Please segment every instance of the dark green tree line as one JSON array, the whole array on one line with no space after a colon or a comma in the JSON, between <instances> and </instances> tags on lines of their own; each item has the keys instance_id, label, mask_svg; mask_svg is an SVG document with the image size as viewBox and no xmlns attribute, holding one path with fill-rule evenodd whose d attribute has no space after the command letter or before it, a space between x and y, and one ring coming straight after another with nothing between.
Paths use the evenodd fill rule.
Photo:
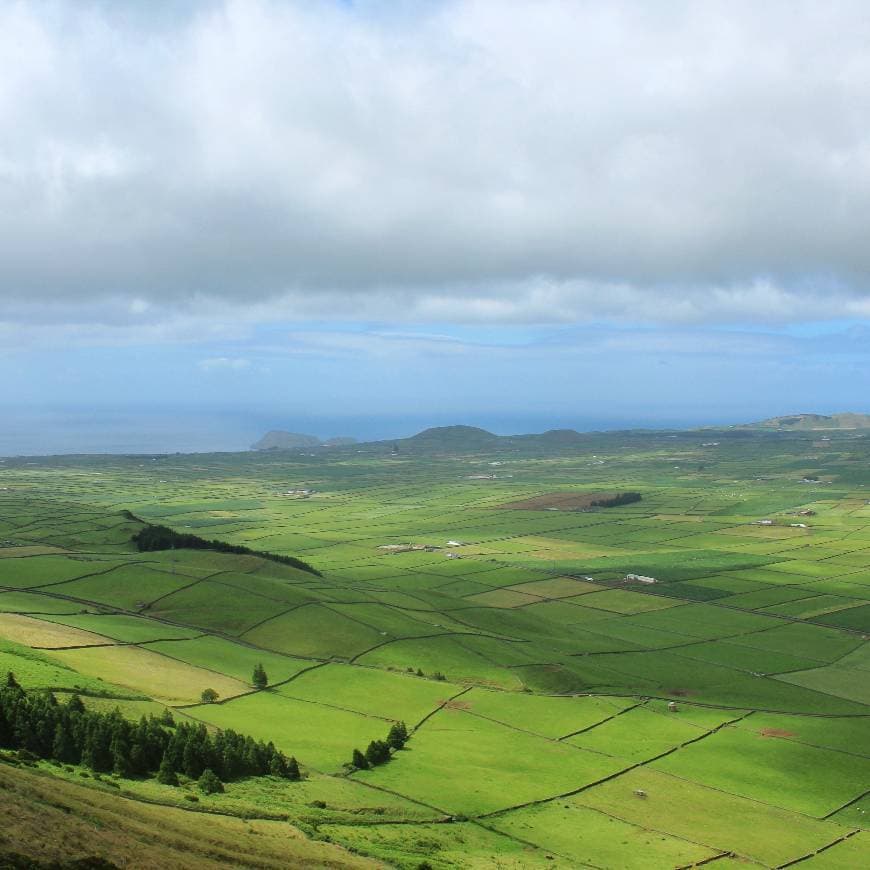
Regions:
<instances>
[{"instance_id":1,"label":"dark green tree line","mask_svg":"<svg viewBox=\"0 0 870 870\"><path fill-rule=\"evenodd\" d=\"M125 719L118 709L108 713L87 710L77 694L61 705L51 692L26 692L10 673L0 691L0 747L27 751L38 758L52 759L68 764L81 764L98 773L114 773L122 777L157 776L158 781L171 785L178 785L178 773L197 780L208 770L224 782L251 776L274 776L295 780L301 777L295 758L288 758L270 742L257 741L228 729L210 735L203 724L174 723L168 711L160 717L142 717L137 724Z\"/></svg>"},{"instance_id":2,"label":"dark green tree line","mask_svg":"<svg viewBox=\"0 0 870 870\"><path fill-rule=\"evenodd\" d=\"M364 753L358 749L353 749L351 767L358 769L365 769L382 764L390 760L393 750L401 750L405 745L409 737L405 722L399 722L390 727L386 740L372 740Z\"/></svg>"},{"instance_id":3,"label":"dark green tree line","mask_svg":"<svg viewBox=\"0 0 870 870\"><path fill-rule=\"evenodd\" d=\"M168 527L161 525L147 525L131 537L139 551L160 551L172 549L190 549L207 550L239 555L252 555L302 570L320 577L321 573L307 563L295 557L253 550L241 545L234 545L220 540L208 540L189 533L179 533ZM131 518L137 519L130 513Z\"/></svg>"}]
</instances>

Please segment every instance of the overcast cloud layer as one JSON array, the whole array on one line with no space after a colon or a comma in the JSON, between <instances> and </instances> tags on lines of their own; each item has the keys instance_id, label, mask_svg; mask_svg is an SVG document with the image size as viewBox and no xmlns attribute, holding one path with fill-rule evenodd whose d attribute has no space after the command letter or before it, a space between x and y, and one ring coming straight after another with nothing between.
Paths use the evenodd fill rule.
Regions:
<instances>
[{"instance_id":1,"label":"overcast cloud layer","mask_svg":"<svg viewBox=\"0 0 870 870\"><path fill-rule=\"evenodd\" d=\"M870 15L865 2L584 2L580 0L465 0L442 3L229 2L171 3L149 13L137 2L0 2L0 286L6 323L184 320L244 305L255 320L321 318L528 323L583 321L774 322L870 316Z\"/></svg>"}]
</instances>

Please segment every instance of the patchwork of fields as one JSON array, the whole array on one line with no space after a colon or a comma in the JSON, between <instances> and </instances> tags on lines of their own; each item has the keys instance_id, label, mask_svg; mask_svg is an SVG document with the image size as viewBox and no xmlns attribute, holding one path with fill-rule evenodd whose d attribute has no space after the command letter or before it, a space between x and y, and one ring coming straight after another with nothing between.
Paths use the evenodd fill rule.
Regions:
<instances>
[{"instance_id":1,"label":"patchwork of fields","mask_svg":"<svg viewBox=\"0 0 870 870\"><path fill-rule=\"evenodd\" d=\"M709 433L596 435L586 445L547 454L514 443L491 453L445 454L350 448L324 452L3 460L0 464L0 670L14 672L20 683L134 716L171 708L175 717L261 737L299 760L307 777L300 784L267 778L229 783L224 794L201 796L195 809L269 820L271 838L282 828L333 842L328 861L408 867L689 867L701 862L763 867L852 868L870 862L870 440L845 431L820 442L809 434L725 433ZM256 556L181 550L138 553L130 538L143 525L135 518L266 552L293 555L315 566L321 577ZM123 778L110 786L43 763L27 777L59 776L73 784L190 811L189 790ZM367 770L347 770L352 751L380 738L398 721L406 722L412 737L389 763ZM640 502L585 510L591 493L640 492ZM268 673L267 689L250 684L257 663ZM200 702L206 687L218 693L217 703Z\"/></svg>"}]
</instances>

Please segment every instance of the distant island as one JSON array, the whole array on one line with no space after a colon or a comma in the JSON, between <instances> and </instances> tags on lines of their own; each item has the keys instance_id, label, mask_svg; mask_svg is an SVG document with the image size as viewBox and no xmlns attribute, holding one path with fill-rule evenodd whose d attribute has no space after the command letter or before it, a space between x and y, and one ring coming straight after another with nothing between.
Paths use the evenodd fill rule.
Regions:
<instances>
[{"instance_id":1,"label":"distant island","mask_svg":"<svg viewBox=\"0 0 870 870\"><path fill-rule=\"evenodd\" d=\"M302 451L326 447L338 448L357 445L368 453L374 450L389 450L393 455L477 453L501 449L571 450L589 443L589 438L603 433L580 432L570 429L556 429L538 433L498 435L481 428L467 425L454 425L427 428L410 437L362 442L350 437L335 437L324 440L312 435L275 430L267 433L250 448L255 451L270 451L277 450ZM713 430L738 434L747 430L803 432L830 430L857 430L870 429L870 415L850 412L828 415L801 413L770 418L762 421L732 425L727 427L705 427L701 429L671 430L653 430L631 429L621 431L625 436L654 431L671 431L674 435L688 437Z\"/></svg>"},{"instance_id":2,"label":"distant island","mask_svg":"<svg viewBox=\"0 0 870 870\"><path fill-rule=\"evenodd\" d=\"M298 450L322 447L348 446L357 443L356 438L346 437L335 437L323 440L315 436L278 430L268 431L259 441L252 444L251 449L256 451L279 450Z\"/></svg>"},{"instance_id":3,"label":"distant island","mask_svg":"<svg viewBox=\"0 0 870 870\"><path fill-rule=\"evenodd\" d=\"M780 416L749 424L745 424L740 428L767 429L798 431L807 431L831 429L863 429L870 428L870 415L858 413L845 412L828 415L823 415L811 413L800 413L784 416Z\"/></svg>"}]
</instances>

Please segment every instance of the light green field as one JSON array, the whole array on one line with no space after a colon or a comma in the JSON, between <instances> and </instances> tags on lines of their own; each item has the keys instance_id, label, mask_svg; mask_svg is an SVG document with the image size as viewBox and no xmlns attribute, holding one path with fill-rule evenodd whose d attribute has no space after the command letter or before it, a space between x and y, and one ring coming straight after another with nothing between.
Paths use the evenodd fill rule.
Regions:
<instances>
[{"instance_id":1,"label":"light green field","mask_svg":"<svg viewBox=\"0 0 870 870\"><path fill-rule=\"evenodd\" d=\"M293 699L270 692L258 692L224 703L201 705L185 709L186 714L195 719L222 728L230 728L258 739L273 740L278 748L319 770L331 772L339 770L344 762L350 760L353 749L357 747L365 748L370 740L384 738L391 724L387 719L368 716L332 706Z\"/></svg>"}]
</instances>

